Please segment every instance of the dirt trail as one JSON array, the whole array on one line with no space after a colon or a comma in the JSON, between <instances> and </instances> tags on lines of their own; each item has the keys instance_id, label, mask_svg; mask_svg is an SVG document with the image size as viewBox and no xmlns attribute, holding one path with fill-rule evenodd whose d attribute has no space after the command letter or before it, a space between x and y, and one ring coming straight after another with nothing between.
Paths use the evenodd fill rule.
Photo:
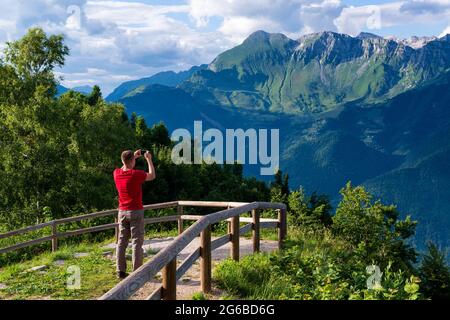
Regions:
<instances>
[{"instance_id":1,"label":"dirt trail","mask_svg":"<svg viewBox=\"0 0 450 320\"><path fill-rule=\"evenodd\" d=\"M190 300L193 294L201 291L200 286L200 268L198 259L193 265L180 279L177 283L177 299L182 300ZM131 297L131 299L144 299L152 293L161 283L161 273L158 273L154 280L150 281ZM147 252L156 252L164 248L172 242L174 238L168 238L149 239L144 242L144 250ZM212 252L212 263L213 269L218 262L229 257L231 242L213 251ZM178 265L190 254L199 247L200 242L200 238L196 237L178 256L177 261ZM242 257L253 253L252 239L240 237L240 256ZM275 251L278 247L277 241L265 240L261 240L260 249L264 252ZM210 299L218 299L226 293L216 287L213 282L212 293L206 296ZM104 248L114 248L115 244L110 244ZM217 237L212 237L213 241Z\"/></svg>"}]
</instances>

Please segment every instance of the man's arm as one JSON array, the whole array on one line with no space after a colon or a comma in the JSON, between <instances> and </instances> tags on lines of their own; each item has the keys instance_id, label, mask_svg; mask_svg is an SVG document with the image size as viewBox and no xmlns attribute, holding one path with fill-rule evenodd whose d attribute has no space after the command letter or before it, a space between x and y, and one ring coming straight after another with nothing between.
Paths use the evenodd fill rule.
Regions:
<instances>
[{"instance_id":1,"label":"man's arm","mask_svg":"<svg viewBox=\"0 0 450 320\"><path fill-rule=\"evenodd\" d=\"M148 167L148 171L147 176L145 181L151 181L155 179L156 178L156 174L152 160L152 157L150 152L146 152L144 155L144 156L147 161Z\"/></svg>"}]
</instances>

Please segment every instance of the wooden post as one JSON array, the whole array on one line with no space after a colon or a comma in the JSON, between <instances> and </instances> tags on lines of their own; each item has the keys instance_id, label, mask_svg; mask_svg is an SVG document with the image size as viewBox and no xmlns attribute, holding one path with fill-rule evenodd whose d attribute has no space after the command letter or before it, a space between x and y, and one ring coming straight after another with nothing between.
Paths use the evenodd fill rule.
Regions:
<instances>
[{"instance_id":1,"label":"wooden post","mask_svg":"<svg viewBox=\"0 0 450 320\"><path fill-rule=\"evenodd\" d=\"M234 261L239 261L239 236L240 238L239 231L239 215L231 217L231 248L230 255Z\"/></svg>"},{"instance_id":2,"label":"wooden post","mask_svg":"<svg viewBox=\"0 0 450 320\"><path fill-rule=\"evenodd\" d=\"M117 245L119 237L119 232L118 219L117 214L115 218L114 219L115 224L116 222L115 231L115 242Z\"/></svg>"},{"instance_id":3,"label":"wooden post","mask_svg":"<svg viewBox=\"0 0 450 320\"><path fill-rule=\"evenodd\" d=\"M177 221L178 223L178 234L184 233L183 232L183 220L180 216ZM183 213L183 206L178 206L177 209L177 214L181 216Z\"/></svg>"},{"instance_id":4,"label":"wooden post","mask_svg":"<svg viewBox=\"0 0 450 320\"><path fill-rule=\"evenodd\" d=\"M165 300L176 300L176 274L177 260L176 258L171 261L163 268L162 273L162 299Z\"/></svg>"},{"instance_id":5,"label":"wooden post","mask_svg":"<svg viewBox=\"0 0 450 320\"><path fill-rule=\"evenodd\" d=\"M278 224L279 222L278 231L278 246L280 250L283 246L283 243L286 237L287 229L287 223L286 210L284 209L279 209L278 212Z\"/></svg>"},{"instance_id":6,"label":"wooden post","mask_svg":"<svg viewBox=\"0 0 450 320\"><path fill-rule=\"evenodd\" d=\"M200 263L201 281L201 288L204 293L209 293L211 290L211 229L208 225L201 233L201 242L200 247L201 259Z\"/></svg>"},{"instance_id":7,"label":"wooden post","mask_svg":"<svg viewBox=\"0 0 450 320\"><path fill-rule=\"evenodd\" d=\"M259 210L252 210L252 216L253 220L252 229L253 251L254 252L259 252L260 250L260 214Z\"/></svg>"},{"instance_id":8,"label":"wooden post","mask_svg":"<svg viewBox=\"0 0 450 320\"><path fill-rule=\"evenodd\" d=\"M231 224L230 220L227 220L227 233L230 234L231 234ZM230 209L230 206L228 206L227 209Z\"/></svg>"},{"instance_id":9,"label":"wooden post","mask_svg":"<svg viewBox=\"0 0 450 320\"><path fill-rule=\"evenodd\" d=\"M52 252L56 252L58 248L57 228L57 223L55 222L53 222L52 225Z\"/></svg>"}]
</instances>

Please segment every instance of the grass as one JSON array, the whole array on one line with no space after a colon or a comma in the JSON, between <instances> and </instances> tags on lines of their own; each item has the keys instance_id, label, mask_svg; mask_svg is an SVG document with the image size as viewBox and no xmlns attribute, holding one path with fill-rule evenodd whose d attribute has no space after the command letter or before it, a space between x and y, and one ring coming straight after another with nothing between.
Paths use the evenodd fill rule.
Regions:
<instances>
[{"instance_id":1,"label":"grass","mask_svg":"<svg viewBox=\"0 0 450 320\"><path fill-rule=\"evenodd\" d=\"M214 269L213 277L219 288L224 290L240 299L259 300L275 300L284 299L307 300L328 300L367 299L396 300L417 299L421 297L418 292L420 279L413 276L409 277L404 271L390 269L390 266L382 269L383 276L381 280L382 290L372 290L367 287L368 274L366 268L375 262L363 258L357 249L351 248L347 242L334 236L329 230L308 230L300 228L296 229L290 228L284 250L250 255L244 257L237 262L230 259L222 260Z\"/></svg>"},{"instance_id":2,"label":"grass","mask_svg":"<svg viewBox=\"0 0 450 320\"><path fill-rule=\"evenodd\" d=\"M297 259L297 257L282 258L285 254L280 254L279 250L271 253L262 253L245 256L238 263L229 258L220 262L214 270L213 277L220 288L241 299L257 300L262 299L274 300L283 299L309 299L306 295L299 297L296 293L299 285L305 285L305 283L299 284L295 282L295 275L298 270L291 268L287 271L283 269L292 263L292 259ZM289 228L286 247L291 248L299 248L299 254L308 261L309 257L326 252L331 240L326 235L323 237L312 234L305 234L297 229ZM268 233L269 237L274 237L277 235L276 230L267 229L263 231Z\"/></svg>"},{"instance_id":3,"label":"grass","mask_svg":"<svg viewBox=\"0 0 450 320\"><path fill-rule=\"evenodd\" d=\"M79 244L62 244L56 253L44 252L31 257L27 256L18 262L12 262L0 268L0 284L6 285L6 289L0 289L0 299L49 299L56 300L60 299L79 300L96 299L113 287L118 283L115 272L115 261L105 256L105 252L114 250L101 248L114 242L114 238L109 238L103 241L95 242L86 241ZM81 273L81 289L67 289L67 282L71 274L68 269L69 266L78 266ZM170 230L149 229L146 233L146 239L173 237L177 236L177 228ZM277 230L262 229L261 234L262 239L277 240ZM223 228L218 228L212 235L218 237L227 233ZM31 268L44 265L48 267L42 271L26 271ZM157 250L148 250L146 261L156 254ZM87 253L88 255L84 257L75 258L74 253ZM59 260L64 260L63 266L54 263ZM128 272L132 272L130 261L128 267ZM246 237L251 237L251 233L247 233Z\"/></svg>"},{"instance_id":4,"label":"grass","mask_svg":"<svg viewBox=\"0 0 450 320\"><path fill-rule=\"evenodd\" d=\"M115 266L113 261L103 256L103 251L99 245L79 244L81 245L63 247L55 253L44 253L30 260L20 263L16 263L5 267L0 270L0 282L7 286L6 289L0 290L0 299L96 299L115 285L118 281L115 276ZM72 275L68 270L68 266L76 266L80 268L81 282L81 289L68 289L67 284L68 278ZM42 271L28 271L31 267L46 265L46 269ZM75 258L74 253L88 253L86 257ZM53 263L58 260L64 260L64 265L58 265Z\"/></svg>"},{"instance_id":5,"label":"grass","mask_svg":"<svg viewBox=\"0 0 450 320\"><path fill-rule=\"evenodd\" d=\"M0 289L0 299L50 299L54 300L65 299L85 300L96 299L113 287L119 282L115 272L115 261L105 256L103 253L114 250L101 248L107 244L113 243L114 239L110 238L102 242L94 243L83 243L76 245L65 245L60 247L56 253L47 252L37 255L30 259L26 259L20 262L10 264L0 268L0 283L6 285L6 289ZM81 276L81 289L67 289L68 278L73 274L68 270L68 266L76 266L80 268ZM158 231L151 230L146 233L146 239L176 236L177 230ZM42 271L26 271L30 268L44 265L48 267ZM158 251L148 249L146 261ZM86 257L75 258L74 253L88 253ZM130 260L127 264L128 272L132 272ZM64 260L64 265L59 265L54 263L59 260Z\"/></svg>"},{"instance_id":6,"label":"grass","mask_svg":"<svg viewBox=\"0 0 450 320\"><path fill-rule=\"evenodd\" d=\"M203 292L197 292L193 294L191 298L193 300L208 300L206 296L205 296Z\"/></svg>"}]
</instances>

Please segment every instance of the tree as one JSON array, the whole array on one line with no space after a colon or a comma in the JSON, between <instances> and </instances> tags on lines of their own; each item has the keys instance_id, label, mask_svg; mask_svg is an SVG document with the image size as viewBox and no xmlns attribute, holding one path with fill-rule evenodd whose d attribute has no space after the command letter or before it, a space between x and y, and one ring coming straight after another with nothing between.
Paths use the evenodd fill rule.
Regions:
<instances>
[{"instance_id":1,"label":"tree","mask_svg":"<svg viewBox=\"0 0 450 320\"><path fill-rule=\"evenodd\" d=\"M306 196L303 188L290 193L288 197L289 211L288 211L290 220L293 225L302 226L308 226L317 227L324 226L328 227L332 224L331 211L332 207L328 198L326 195L319 195L315 192L309 197Z\"/></svg>"},{"instance_id":2,"label":"tree","mask_svg":"<svg viewBox=\"0 0 450 320\"><path fill-rule=\"evenodd\" d=\"M111 176L115 163L114 159L119 159L120 151L128 145L136 146L135 137L128 122L123 119L124 109L121 105L107 105L100 98L101 94L98 88L93 90L91 97L96 97L96 108L92 108L84 95L74 92L70 92L56 99L54 95L56 83L52 68L62 65L69 49L64 45L62 36L48 36L40 29L31 29L21 40L8 43L0 69L2 74L0 96L0 183L0 221L10 228L18 227L42 221L50 216L54 218L92 210L98 208L112 208L115 204L115 191Z\"/></svg>"},{"instance_id":3,"label":"tree","mask_svg":"<svg viewBox=\"0 0 450 320\"><path fill-rule=\"evenodd\" d=\"M289 189L289 178L288 174L283 174L281 170L279 170L275 173L274 178L274 180L270 185L271 201L276 202L282 202L287 204L287 200L289 195L290 190Z\"/></svg>"},{"instance_id":4,"label":"tree","mask_svg":"<svg viewBox=\"0 0 450 320\"><path fill-rule=\"evenodd\" d=\"M88 104L91 106L95 106L98 102L102 100L102 94L100 89L98 85L95 85L92 90L92 92L88 95L87 100L88 98Z\"/></svg>"},{"instance_id":5,"label":"tree","mask_svg":"<svg viewBox=\"0 0 450 320\"><path fill-rule=\"evenodd\" d=\"M132 112L130 120L131 127L134 129L136 128L136 121L138 116L137 116L136 112Z\"/></svg>"},{"instance_id":6,"label":"tree","mask_svg":"<svg viewBox=\"0 0 450 320\"><path fill-rule=\"evenodd\" d=\"M148 143L154 144L158 146L164 146L168 147L172 145L172 142L170 138L168 130L162 121L160 123L153 125L149 133L149 141Z\"/></svg>"},{"instance_id":7,"label":"tree","mask_svg":"<svg viewBox=\"0 0 450 320\"><path fill-rule=\"evenodd\" d=\"M419 274L422 282L421 287L422 293L428 298L440 300L446 300L450 299L450 270L446 262L444 253L440 252L437 246L430 241L427 245L427 252L423 257L419 270Z\"/></svg>"},{"instance_id":8,"label":"tree","mask_svg":"<svg viewBox=\"0 0 450 320\"><path fill-rule=\"evenodd\" d=\"M341 191L343 198L339 204L333 219L333 225L332 229L335 235L344 240L361 254L363 260L368 263L375 262L385 267L392 261L394 269L401 269L405 271L413 270L412 263L416 261L416 251L405 241L414 234L417 222L412 220L408 215L404 220L399 220L399 213L395 206L387 206L378 201L372 202L372 196L362 186L354 187L349 182Z\"/></svg>"},{"instance_id":9,"label":"tree","mask_svg":"<svg viewBox=\"0 0 450 320\"><path fill-rule=\"evenodd\" d=\"M64 65L65 58L69 53L69 49L64 44L62 35L57 35L47 36L41 28L31 28L22 39L12 42L7 42L4 54L4 60L0 63L1 75L0 85L3 89L12 88L16 89L12 91L0 92L1 99L0 101L21 104L25 103L33 94L38 86L45 87L44 93L49 97L53 97L56 92L56 82L53 71L55 67Z\"/></svg>"}]
</instances>

